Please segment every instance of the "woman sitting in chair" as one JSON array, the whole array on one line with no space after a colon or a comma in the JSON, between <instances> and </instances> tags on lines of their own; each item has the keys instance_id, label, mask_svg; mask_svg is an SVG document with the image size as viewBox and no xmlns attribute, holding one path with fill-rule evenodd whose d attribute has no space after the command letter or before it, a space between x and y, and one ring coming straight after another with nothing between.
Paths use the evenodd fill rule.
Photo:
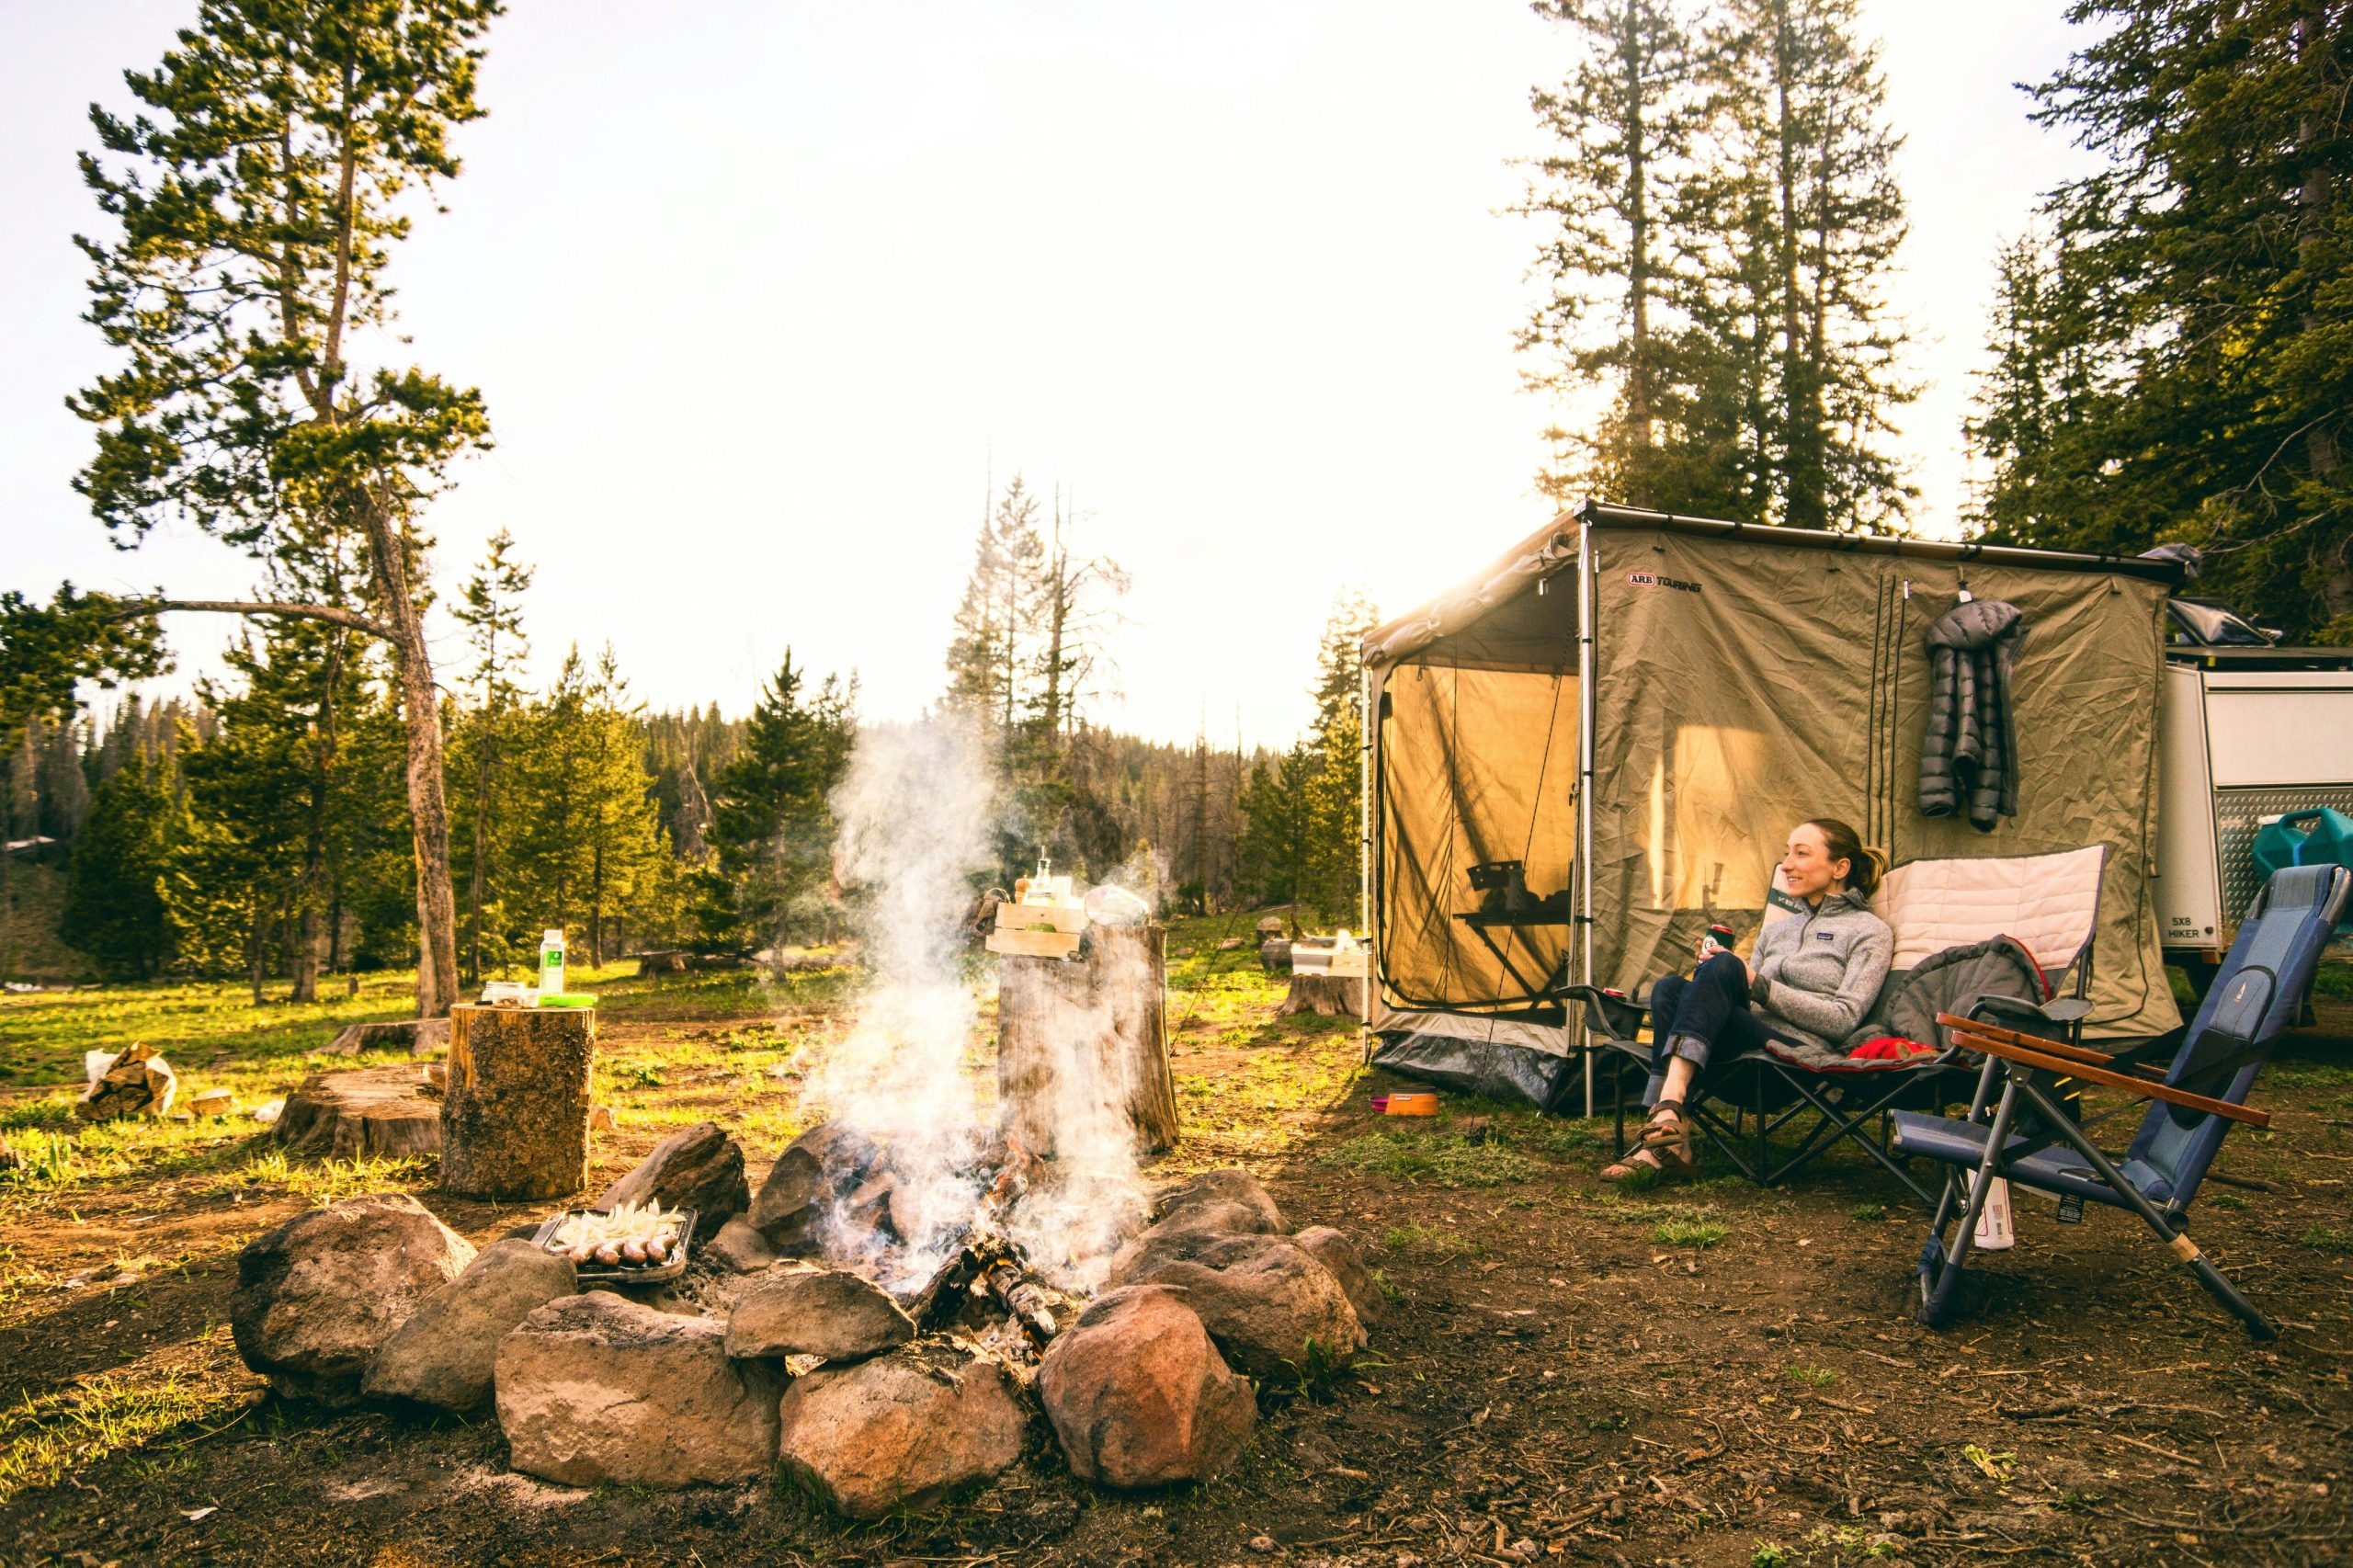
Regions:
<instances>
[{"instance_id":1,"label":"woman sitting in chair","mask_svg":"<svg viewBox=\"0 0 2353 1568\"><path fill-rule=\"evenodd\" d=\"M1772 1038L1833 1045L1862 1021L1887 977L1893 949L1891 928L1867 907L1886 862L1881 852L1863 846L1854 827L1836 819L1814 819L1792 830L1779 870L1781 890L1809 906L1806 917L1785 916L1762 927L1750 963L1703 940L1699 965L1689 981L1674 974L1656 981L1647 1004L1654 1035L1653 1071L1643 1101L1653 1110L1632 1153L1602 1171L1603 1179L1620 1180L1644 1167L1667 1175L1689 1173L1697 1165L1685 1112L1686 1095L1712 1055L1735 1056Z\"/></svg>"}]
</instances>

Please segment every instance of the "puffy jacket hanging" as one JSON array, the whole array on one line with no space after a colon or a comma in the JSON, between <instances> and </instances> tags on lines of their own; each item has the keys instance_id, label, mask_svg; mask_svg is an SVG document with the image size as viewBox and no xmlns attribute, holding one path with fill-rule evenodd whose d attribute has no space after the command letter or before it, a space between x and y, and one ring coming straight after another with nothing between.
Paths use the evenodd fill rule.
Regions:
<instances>
[{"instance_id":1,"label":"puffy jacket hanging","mask_svg":"<svg viewBox=\"0 0 2353 1568\"><path fill-rule=\"evenodd\" d=\"M1999 817L2018 814L2018 762L2011 684L2015 660L2027 631L2019 609L2005 600L1972 600L1958 605L1931 626L1925 639L1932 667L1930 705L1920 760L1918 804L1923 816L1934 817L1966 813L1973 828L1992 832Z\"/></svg>"}]
</instances>

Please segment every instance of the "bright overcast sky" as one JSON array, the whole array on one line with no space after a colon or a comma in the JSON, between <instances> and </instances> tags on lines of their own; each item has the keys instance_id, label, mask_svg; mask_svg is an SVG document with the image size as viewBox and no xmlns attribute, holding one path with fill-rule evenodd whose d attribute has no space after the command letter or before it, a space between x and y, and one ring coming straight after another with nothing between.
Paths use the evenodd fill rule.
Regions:
<instances>
[{"instance_id":1,"label":"bright overcast sky","mask_svg":"<svg viewBox=\"0 0 2353 1568\"><path fill-rule=\"evenodd\" d=\"M1355 584L1393 612L1450 584L1545 518L1531 482L1548 411L1518 387L1510 338L1530 299L1529 221L1496 214L1520 188L1508 160L1537 150L1527 91L1561 70L1563 38L1515 0L1189 0L1185 4L915 0L885 7L778 0L517 0L492 32L480 93L492 116L459 135L466 170L393 264L415 361L485 392L498 442L430 512L445 596L501 525L540 571L526 610L543 676L569 642L612 643L644 699L745 711L789 643L805 665L860 672L870 716L909 716L933 699L987 476L1073 491L1089 545L1122 561L1135 581L1115 648L1124 696L1097 716L1153 736L1282 744L1302 727L1314 638L1334 593ZM186 0L0 0L0 588L99 587L231 593L251 585L251 566L201 537L158 538L134 556L114 552L69 486L90 438L60 401L108 362L81 311L83 267L68 238L98 218L73 167L91 99L123 105L122 70L150 67L196 7ZM1958 433L1980 347L1993 252L2079 156L2027 122L2015 82L2043 78L2070 48L2058 0L1865 0L1884 52L1913 232L1891 293L1912 324L1925 396L1903 417L1926 528L1949 529L1963 474ZM204 669L228 627L184 617L172 631L187 668ZM460 661L450 624L436 619L446 679Z\"/></svg>"}]
</instances>

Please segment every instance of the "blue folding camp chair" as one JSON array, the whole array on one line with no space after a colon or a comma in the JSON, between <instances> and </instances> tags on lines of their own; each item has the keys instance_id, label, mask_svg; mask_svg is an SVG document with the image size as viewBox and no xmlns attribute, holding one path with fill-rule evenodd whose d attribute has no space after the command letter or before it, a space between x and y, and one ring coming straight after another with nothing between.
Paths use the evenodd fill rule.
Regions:
<instances>
[{"instance_id":1,"label":"blue folding camp chair","mask_svg":"<svg viewBox=\"0 0 2353 1568\"><path fill-rule=\"evenodd\" d=\"M2276 1336L2272 1327L2185 1233L2188 1208L2232 1121L2268 1127L2269 1115L2244 1104L2279 1033L2296 1020L2321 955L2353 889L2353 872L2334 865L2281 869L2262 888L2161 1083L2140 1075L2157 1072L2130 1051L2113 1055L1940 1014L1961 1046L1986 1056L1968 1119L1895 1112L1893 1148L1950 1166L1917 1267L1923 1295L1918 1321L1938 1327L1953 1316L1978 1218L1994 1177L2060 1196L2063 1219L2079 1216L2084 1200L2132 1210L2258 1341ZM2061 1078L2107 1085L2154 1101L2121 1162L2104 1155L2052 1092Z\"/></svg>"}]
</instances>

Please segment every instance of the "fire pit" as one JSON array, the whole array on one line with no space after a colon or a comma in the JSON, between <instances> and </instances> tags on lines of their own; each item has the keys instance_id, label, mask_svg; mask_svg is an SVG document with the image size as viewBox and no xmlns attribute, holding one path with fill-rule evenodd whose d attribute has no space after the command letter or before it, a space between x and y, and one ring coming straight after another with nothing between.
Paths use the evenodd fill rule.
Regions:
<instances>
[{"instance_id":1,"label":"fire pit","mask_svg":"<svg viewBox=\"0 0 2353 1568\"><path fill-rule=\"evenodd\" d=\"M522 1233L479 1254L410 1199L356 1199L293 1220L245 1249L233 1316L240 1353L283 1389L317 1398L374 1397L462 1413L493 1402L516 1470L569 1484L680 1485L755 1482L777 1471L852 1517L930 1506L1017 1462L1041 1410L1076 1475L1112 1488L1157 1486L1216 1476L1248 1441L1260 1390L1293 1385L1353 1356L1381 1301L1352 1246L1335 1230L1290 1231L1264 1187L1241 1170L1213 1171L1153 1193L1139 1163L1177 1133L1161 1020L1160 932L1148 926L1091 927L1065 959L1011 955L999 994L998 1101L983 1106L969 1062L981 1002L964 975L961 912L990 840L995 784L983 744L953 726L876 731L864 738L839 794L841 880L869 890L860 953L869 973L849 1031L813 1054L800 1101L829 1117L780 1151L755 1194L736 1140L710 1122L676 1132L589 1207L692 1210L689 1259L676 1279L599 1278Z\"/></svg>"}]
</instances>

